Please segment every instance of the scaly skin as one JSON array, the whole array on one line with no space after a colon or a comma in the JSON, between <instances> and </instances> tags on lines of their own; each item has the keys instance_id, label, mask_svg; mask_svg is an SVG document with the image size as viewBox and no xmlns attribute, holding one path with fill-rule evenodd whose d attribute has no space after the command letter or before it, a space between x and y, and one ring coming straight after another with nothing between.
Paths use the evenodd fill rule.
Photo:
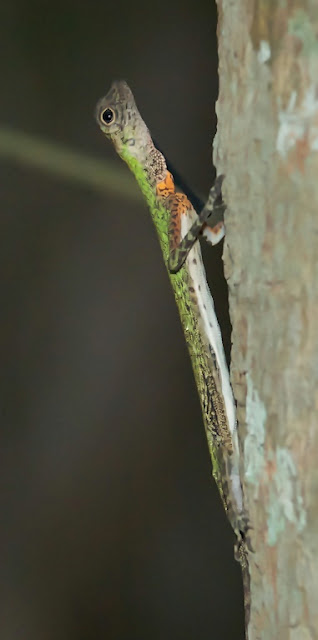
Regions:
<instances>
[{"instance_id":1,"label":"scaly skin","mask_svg":"<svg viewBox=\"0 0 318 640\"><path fill-rule=\"evenodd\" d=\"M231 524L239 537L242 523L242 497L239 479L239 461L234 402L230 388L221 339L212 301L206 282L199 243L195 243L181 269L174 274L169 271L169 261L172 249L177 247L179 241L198 219L186 195L176 192L172 176L168 171L164 157L155 147L149 132L138 111L131 91L125 82L115 82L108 94L98 102L96 109L96 119L102 131L113 143L117 152L133 172L146 199L158 234L164 260L169 274L191 359L196 383L198 389L213 468L213 473ZM207 322L203 308L208 308L201 300L202 287L209 311L210 325L217 336L215 345L206 328ZM208 231L217 238L220 232L220 225Z\"/></svg>"}]
</instances>

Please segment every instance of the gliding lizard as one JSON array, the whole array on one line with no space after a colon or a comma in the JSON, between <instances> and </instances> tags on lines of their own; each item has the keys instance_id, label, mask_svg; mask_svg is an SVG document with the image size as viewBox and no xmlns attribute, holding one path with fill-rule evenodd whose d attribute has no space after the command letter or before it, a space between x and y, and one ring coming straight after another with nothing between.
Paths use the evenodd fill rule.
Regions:
<instances>
[{"instance_id":1,"label":"gliding lizard","mask_svg":"<svg viewBox=\"0 0 318 640\"><path fill-rule=\"evenodd\" d=\"M155 146L148 129L138 111L132 92L124 81L114 82L108 94L98 102L96 109L96 120L102 131L112 142L117 152L133 172L146 199L156 228L178 308L192 364L201 404L207 438L213 466L213 473L230 521L239 539L244 528L243 500L239 472L239 452L237 432L235 405L219 327L214 309L214 305L206 279L198 237L201 232L214 244L223 237L222 206L220 199L220 179L211 191L209 203L198 217L186 194L176 192L173 176L168 170L164 156ZM218 202L219 206L212 206Z\"/></svg>"}]
</instances>

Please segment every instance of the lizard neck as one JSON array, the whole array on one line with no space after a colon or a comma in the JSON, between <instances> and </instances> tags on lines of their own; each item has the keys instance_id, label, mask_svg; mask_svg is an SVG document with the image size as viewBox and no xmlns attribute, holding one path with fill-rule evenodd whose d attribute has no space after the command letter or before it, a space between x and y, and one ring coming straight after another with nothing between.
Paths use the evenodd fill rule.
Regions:
<instances>
[{"instance_id":1,"label":"lizard neck","mask_svg":"<svg viewBox=\"0 0 318 640\"><path fill-rule=\"evenodd\" d=\"M153 206L158 195L157 190L157 185L161 183L165 184L168 179L170 194L174 189L174 182L171 174L167 171L167 167L165 159L163 155L155 146L149 134L147 143L139 147L135 145L131 146L125 146L122 151L121 155L133 173L145 197L150 208ZM162 193L161 196L164 197L169 194Z\"/></svg>"}]
</instances>

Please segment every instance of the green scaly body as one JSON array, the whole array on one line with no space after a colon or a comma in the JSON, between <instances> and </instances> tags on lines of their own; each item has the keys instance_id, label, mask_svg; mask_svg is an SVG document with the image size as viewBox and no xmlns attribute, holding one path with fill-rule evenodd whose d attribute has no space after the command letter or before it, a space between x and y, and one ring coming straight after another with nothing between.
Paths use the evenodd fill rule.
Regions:
<instances>
[{"instance_id":1,"label":"green scaly body","mask_svg":"<svg viewBox=\"0 0 318 640\"><path fill-rule=\"evenodd\" d=\"M158 236L179 312L192 363L196 383L199 394L213 469L214 476L231 523L238 536L241 527L242 505L241 487L239 480L239 457L236 428L233 424L233 416L229 415L224 396L224 383L227 396L232 393L228 382L222 379L228 375L226 368L221 339L216 335L222 346L215 349L205 328L207 324L202 306L199 302L201 287L205 287L207 304L211 304L210 313L214 313L213 303L206 283L199 242L191 250L191 254L177 273L170 273L168 268L171 251L171 197L158 197L157 184L165 184L167 169L163 156L154 146L148 130L137 109L130 90L124 81L113 84L109 94L99 101L96 110L96 118L102 130L112 141L118 153L134 174L147 201ZM186 232L197 216L191 206L185 217L188 221ZM215 333L219 332L215 314L213 320ZM234 411L234 401L230 399L230 411ZM200 276L197 282L196 272ZM231 429L228 422L232 422Z\"/></svg>"}]
</instances>

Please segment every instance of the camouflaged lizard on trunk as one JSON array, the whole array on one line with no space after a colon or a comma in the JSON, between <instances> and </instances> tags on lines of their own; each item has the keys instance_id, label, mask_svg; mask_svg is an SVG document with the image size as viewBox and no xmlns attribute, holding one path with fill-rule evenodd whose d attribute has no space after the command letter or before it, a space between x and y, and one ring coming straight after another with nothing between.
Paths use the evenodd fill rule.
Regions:
<instances>
[{"instance_id":1,"label":"camouflaged lizard on trunk","mask_svg":"<svg viewBox=\"0 0 318 640\"><path fill-rule=\"evenodd\" d=\"M186 194L177 192L172 174L168 171L164 155L156 148L148 129L137 109L133 95L125 81L114 82L108 94L98 102L96 109L96 120L102 131L112 142L117 152L133 172L146 199L158 234L163 256L170 278L190 355L201 404L207 438L213 466L213 474L231 524L239 539L244 528L243 498L239 474L239 453L235 405L219 327L202 260L200 245L196 240L201 232L214 244L224 236L224 228L219 193L220 180L211 191L209 203L198 216ZM219 206L213 206L219 200Z\"/></svg>"}]
</instances>

